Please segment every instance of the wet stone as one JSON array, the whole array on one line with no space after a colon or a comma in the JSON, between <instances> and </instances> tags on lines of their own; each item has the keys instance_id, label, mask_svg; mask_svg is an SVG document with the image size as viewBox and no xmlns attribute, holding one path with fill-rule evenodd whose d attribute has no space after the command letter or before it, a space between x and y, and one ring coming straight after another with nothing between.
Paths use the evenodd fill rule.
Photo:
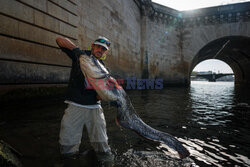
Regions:
<instances>
[{"instance_id":1,"label":"wet stone","mask_svg":"<svg viewBox=\"0 0 250 167\"><path fill-rule=\"evenodd\" d=\"M13 148L6 143L4 141L0 140L0 166L3 167L20 167L22 166L21 163L15 154L18 154Z\"/></svg>"}]
</instances>

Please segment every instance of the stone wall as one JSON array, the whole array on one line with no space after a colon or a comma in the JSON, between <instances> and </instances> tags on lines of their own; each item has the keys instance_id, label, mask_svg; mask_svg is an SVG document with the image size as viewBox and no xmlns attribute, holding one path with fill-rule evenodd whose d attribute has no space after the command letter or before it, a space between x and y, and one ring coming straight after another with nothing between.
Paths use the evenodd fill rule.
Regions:
<instances>
[{"instance_id":1,"label":"stone wall","mask_svg":"<svg viewBox=\"0 0 250 167\"><path fill-rule=\"evenodd\" d=\"M78 38L77 26L78 26L77 6L74 1L66 0L8 0L10 1L0 0L0 18L1 22L0 27L0 83L2 86L21 85L44 84L56 84L67 83L71 63L68 57L62 57L62 54L58 48L55 39L58 36L64 36L76 42Z\"/></svg>"},{"instance_id":2,"label":"stone wall","mask_svg":"<svg viewBox=\"0 0 250 167\"><path fill-rule=\"evenodd\" d=\"M229 65L232 69L235 75L235 84L250 84L250 76L249 72L250 58L250 51L249 47L250 37L250 3L241 3L239 4L229 5L209 8L205 9L200 9L183 13L183 22L182 31L183 37L182 46L182 52L184 59L189 65L186 71L188 71L188 77L195 66L202 61L209 59L217 59L223 61Z\"/></svg>"},{"instance_id":3,"label":"stone wall","mask_svg":"<svg viewBox=\"0 0 250 167\"><path fill-rule=\"evenodd\" d=\"M0 82L1 88L12 87L13 85L22 87L28 85L32 86L36 85L63 84L67 83L71 66L71 60L63 53L59 49L55 41L56 37L61 36L67 37L83 49L88 49L93 41L100 35L106 36L112 41L111 49L106 61L112 72L116 77L137 76L141 76L140 53L140 10L137 4L132 0L125 1L121 0L112 1L106 0L8 0L0 0L0 18L1 22L0 27Z\"/></svg>"},{"instance_id":4,"label":"stone wall","mask_svg":"<svg viewBox=\"0 0 250 167\"><path fill-rule=\"evenodd\" d=\"M236 83L250 83L249 67L250 63L249 54L250 56L249 42L250 8L250 3L244 3L200 9L189 11L181 12L153 3L146 6L147 10L144 14L146 17L144 26L146 27L146 41L147 41L144 54L147 59L144 69L147 69L148 76L152 78L159 77L164 79L164 83L168 85L189 85L190 81L190 75L194 67L202 61L213 58L216 54L228 40L231 41L226 50L224 50L215 58L226 62L235 71ZM206 47L206 52L202 51ZM242 46L238 45L242 42Z\"/></svg>"},{"instance_id":5,"label":"stone wall","mask_svg":"<svg viewBox=\"0 0 250 167\"><path fill-rule=\"evenodd\" d=\"M141 22L140 17L140 10L137 5L133 0L126 0L128 1L120 0L113 1L105 0L98 0L94 1L90 0L80 0L78 8L79 21L78 30L78 41L80 46L85 49L89 48L94 39L98 38L98 35L102 35L110 39L111 43L111 49L108 54L107 59L105 62L107 66L111 69L112 74L117 77L137 76L138 78L141 74L140 57L141 36L140 35Z\"/></svg>"},{"instance_id":6,"label":"stone wall","mask_svg":"<svg viewBox=\"0 0 250 167\"><path fill-rule=\"evenodd\" d=\"M157 4L153 4L153 8L151 12L144 13L147 17L145 24L146 30L146 51L144 54L148 61L148 78L163 78L165 84L170 85L183 85L187 84L187 75L184 68L188 65L183 61L181 37L181 20L180 15L179 17L180 12Z\"/></svg>"},{"instance_id":7,"label":"stone wall","mask_svg":"<svg viewBox=\"0 0 250 167\"><path fill-rule=\"evenodd\" d=\"M115 78L123 78L131 76L135 76L138 78L163 78L166 84L185 85L189 84L190 72L198 62L207 58L200 59L196 58L198 53L211 42L226 36L240 36L249 37L250 10L249 9L250 3L247 3L202 9L186 12L182 12L153 3L149 0L117 0L115 1L105 0L9 0L0 0L0 88L4 87L9 89L13 85L23 87L23 86L46 85L54 84L58 85L67 84L72 61L57 47L55 40L57 36L62 36L67 37L83 49L89 49L93 40L100 35L105 36L111 40L111 49L107 56L106 63ZM236 68L242 68L241 73L249 74L250 72L246 71L248 63L246 63ZM245 54L249 63L248 57L250 51L246 49L237 54ZM242 42L247 44L248 39ZM222 56L220 60L224 60ZM243 48L250 48L246 46Z\"/></svg>"}]
</instances>

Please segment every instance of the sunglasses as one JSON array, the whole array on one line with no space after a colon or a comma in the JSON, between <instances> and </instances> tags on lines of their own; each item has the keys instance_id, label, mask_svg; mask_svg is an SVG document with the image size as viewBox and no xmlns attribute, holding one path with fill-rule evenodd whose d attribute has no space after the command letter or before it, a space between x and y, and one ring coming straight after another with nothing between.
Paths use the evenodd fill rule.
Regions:
<instances>
[{"instance_id":1,"label":"sunglasses","mask_svg":"<svg viewBox=\"0 0 250 167\"><path fill-rule=\"evenodd\" d=\"M102 39L98 39L95 41L106 44L109 48L111 43L109 41Z\"/></svg>"}]
</instances>

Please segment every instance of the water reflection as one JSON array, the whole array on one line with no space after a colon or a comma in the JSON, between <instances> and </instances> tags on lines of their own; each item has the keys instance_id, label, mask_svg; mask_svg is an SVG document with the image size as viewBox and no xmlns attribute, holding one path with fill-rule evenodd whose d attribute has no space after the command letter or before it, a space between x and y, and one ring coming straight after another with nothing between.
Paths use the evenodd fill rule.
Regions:
<instances>
[{"instance_id":1,"label":"water reflection","mask_svg":"<svg viewBox=\"0 0 250 167\"><path fill-rule=\"evenodd\" d=\"M197 122L198 124L206 126L207 125L224 125L231 120L226 118L233 115L232 114L228 109L229 107L230 109L233 105L234 83L232 82L202 82L196 81L191 84L190 94L190 98L192 101L192 121Z\"/></svg>"},{"instance_id":2,"label":"water reflection","mask_svg":"<svg viewBox=\"0 0 250 167\"><path fill-rule=\"evenodd\" d=\"M250 101L249 97L242 97L242 91L244 90L243 94L250 93L249 89L234 87L234 83L230 82L193 82L190 88L169 88L162 90L158 90L138 91L140 90L127 91L139 116L148 124L154 128L169 133L178 138L191 152L191 156L184 160L178 160L167 151L168 149L163 146L141 138L134 133L124 129L122 132L118 129L110 132L111 145L116 149L117 159L119 162L116 166L153 166L181 166L231 166L235 165L242 166L250 166L250 162L249 158L250 152L250 143L247 139L250 137L249 128L249 108ZM119 138L120 142L113 142ZM108 119L111 117L107 114ZM126 145L122 143L126 141ZM112 135L115 133L115 137Z\"/></svg>"},{"instance_id":3,"label":"water reflection","mask_svg":"<svg viewBox=\"0 0 250 167\"><path fill-rule=\"evenodd\" d=\"M160 144L146 140L129 130L119 128L115 123L116 109L107 104L103 103L107 125L109 140L112 150L116 156L116 167L132 167L143 166L143 167L172 166L250 166L250 123L250 89L246 87L240 87L236 86L232 83L222 82L210 83L212 82L193 82L190 88L168 88L161 90L133 90L127 91L138 114L146 123L154 128L168 133L176 137L190 150L191 156L183 160L176 158L175 153L170 153L166 145ZM11 144L24 155L22 158L23 166L52 166L59 163L58 133L59 131L61 118L66 107L62 100L56 101L47 100L43 101L39 100L35 102L28 101L19 105L8 104L4 107L2 106L0 114L0 138ZM90 144L85 131L83 135L81 150L85 150L90 148Z\"/></svg>"}]
</instances>

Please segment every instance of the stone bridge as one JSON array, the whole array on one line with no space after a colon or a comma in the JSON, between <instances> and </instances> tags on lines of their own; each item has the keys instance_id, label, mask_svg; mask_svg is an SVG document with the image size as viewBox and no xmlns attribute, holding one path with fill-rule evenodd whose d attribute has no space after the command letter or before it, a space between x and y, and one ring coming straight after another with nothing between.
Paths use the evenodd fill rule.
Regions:
<instances>
[{"instance_id":1,"label":"stone bridge","mask_svg":"<svg viewBox=\"0 0 250 167\"><path fill-rule=\"evenodd\" d=\"M181 12L175 11L159 5L153 4L149 7L150 11L146 11L147 18L144 18L146 26L145 38L147 48L143 55L148 60L144 64L145 68L148 73L149 77L163 77L166 81L166 83L189 85L190 81L190 75L194 67L199 63L208 59L217 59L226 62L232 69L235 75L235 82L238 84L249 84L250 82L250 27L250 3L242 3L240 4L228 5Z\"/></svg>"},{"instance_id":2,"label":"stone bridge","mask_svg":"<svg viewBox=\"0 0 250 167\"><path fill-rule=\"evenodd\" d=\"M166 85L189 85L191 72L196 65L202 61L214 58L224 61L233 69L235 76L235 82L239 84L250 84L250 3L244 3L214 7L182 12L153 3L149 0L118 0L114 1L106 0L10 0L0 0L0 89L25 87L63 85L67 83L71 65L71 61L65 54L60 51L55 42L56 36L63 36L70 39L83 49L87 49L98 35L104 35L112 41L111 50L107 58L106 63L114 76L122 78L134 76L138 78L163 78Z\"/></svg>"},{"instance_id":3,"label":"stone bridge","mask_svg":"<svg viewBox=\"0 0 250 167\"><path fill-rule=\"evenodd\" d=\"M204 78L208 80L210 82L216 82L216 79L220 78L225 76L234 75L233 73L229 73L225 74L221 73L215 74L217 73L213 73L209 74L199 74L195 75L195 77Z\"/></svg>"}]
</instances>

